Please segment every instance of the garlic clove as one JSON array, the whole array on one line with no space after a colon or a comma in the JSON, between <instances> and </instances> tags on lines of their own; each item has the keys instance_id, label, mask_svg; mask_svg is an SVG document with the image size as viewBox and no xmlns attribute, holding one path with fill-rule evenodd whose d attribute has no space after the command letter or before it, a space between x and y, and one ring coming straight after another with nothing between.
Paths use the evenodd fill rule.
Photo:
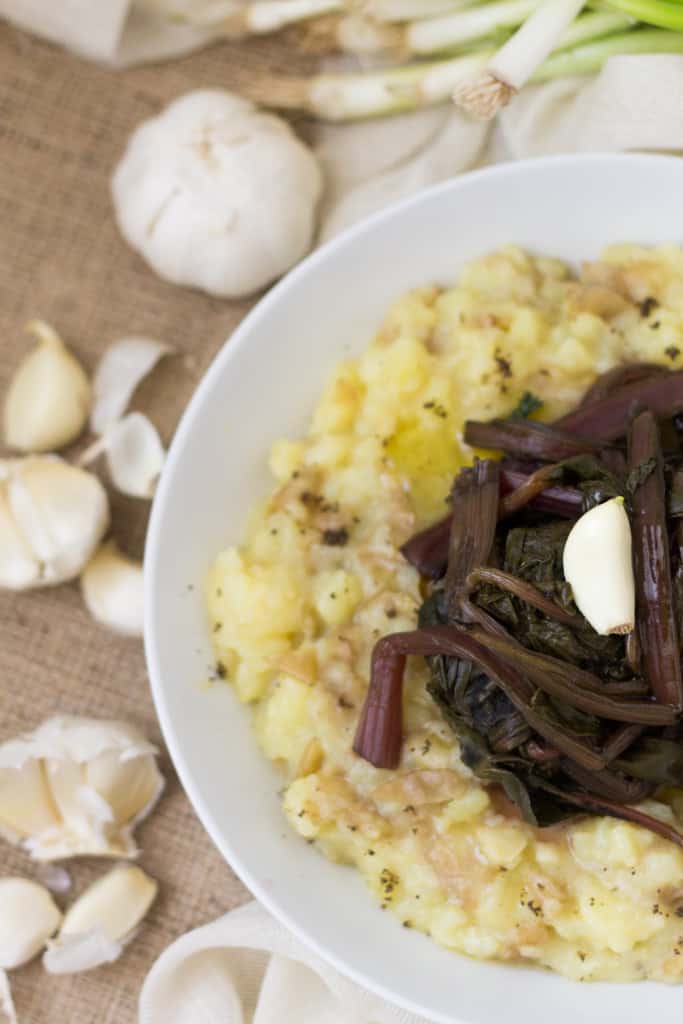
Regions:
<instances>
[{"instance_id":1,"label":"garlic clove","mask_svg":"<svg viewBox=\"0 0 683 1024\"><path fill-rule=\"evenodd\" d=\"M43 959L46 969L52 973L61 973L89 969L116 958L125 942L131 939L136 929L148 911L157 894L158 884L138 866L129 865L114 868L86 889L67 911L58 936L51 942Z\"/></svg>"},{"instance_id":2,"label":"garlic clove","mask_svg":"<svg viewBox=\"0 0 683 1024\"><path fill-rule=\"evenodd\" d=\"M133 497L152 499L165 459L165 450L155 427L147 417L137 411L127 415L110 426L101 438L80 456L80 465L87 465L104 453L113 485L123 493Z\"/></svg>"},{"instance_id":3,"label":"garlic clove","mask_svg":"<svg viewBox=\"0 0 683 1024\"><path fill-rule=\"evenodd\" d=\"M124 556L112 540L100 547L86 567L81 576L81 588L86 605L95 619L115 631L126 635L141 636L143 632L144 586L142 565Z\"/></svg>"},{"instance_id":4,"label":"garlic clove","mask_svg":"<svg viewBox=\"0 0 683 1024\"><path fill-rule=\"evenodd\" d=\"M633 571L631 529L623 498L617 497L594 507L579 518L568 535L563 552L563 565L565 578L571 585L575 602L580 611L597 632L602 635L630 633L635 627L635 584Z\"/></svg>"},{"instance_id":5,"label":"garlic clove","mask_svg":"<svg viewBox=\"0 0 683 1024\"><path fill-rule=\"evenodd\" d=\"M16 590L25 589L38 584L41 572L39 562L34 556L28 544L18 528L11 511L4 482L0 482L0 587Z\"/></svg>"},{"instance_id":6,"label":"garlic clove","mask_svg":"<svg viewBox=\"0 0 683 1024\"><path fill-rule=\"evenodd\" d=\"M60 926L62 915L47 889L33 881L16 877L0 878L0 968L11 969L26 963L37 955Z\"/></svg>"},{"instance_id":7,"label":"garlic clove","mask_svg":"<svg viewBox=\"0 0 683 1024\"><path fill-rule=\"evenodd\" d=\"M0 1017L4 1016L8 1024L19 1024L12 996L8 978L6 972L0 968Z\"/></svg>"},{"instance_id":8,"label":"garlic clove","mask_svg":"<svg viewBox=\"0 0 683 1024\"><path fill-rule=\"evenodd\" d=\"M106 492L95 476L79 468L70 465L57 456L40 455L5 463L7 503L17 529L40 566L40 580L30 585L44 585L61 583L77 576L88 561L107 528L109 521L109 507Z\"/></svg>"},{"instance_id":9,"label":"garlic clove","mask_svg":"<svg viewBox=\"0 0 683 1024\"><path fill-rule=\"evenodd\" d=\"M11 841L21 844L35 860L46 861L84 854L131 857L138 853L133 836L134 827L152 810L163 790L164 780L156 765L156 748L135 728L124 723L66 716L59 716L47 721L34 732L0 745L0 827Z\"/></svg>"},{"instance_id":10,"label":"garlic clove","mask_svg":"<svg viewBox=\"0 0 683 1024\"><path fill-rule=\"evenodd\" d=\"M122 339L112 344L104 354L95 372L93 382L94 402L90 418L90 426L94 433L101 434L114 423L122 417L135 390L139 384L151 371L159 360L171 351L170 346L146 338L134 337Z\"/></svg>"},{"instance_id":11,"label":"garlic clove","mask_svg":"<svg viewBox=\"0 0 683 1024\"><path fill-rule=\"evenodd\" d=\"M60 820L45 776L44 766L41 761L29 760L17 766L9 764L5 766L0 765L0 833L12 837L25 838L35 834L44 832L58 825Z\"/></svg>"},{"instance_id":12,"label":"garlic clove","mask_svg":"<svg viewBox=\"0 0 683 1024\"><path fill-rule=\"evenodd\" d=\"M81 365L70 352L53 328L43 321L37 320L27 324L27 330L36 337L38 344L23 360L14 375L6 399L4 413L4 431L7 445L25 452L44 452L58 450L75 440L81 433L86 423L92 399L90 383Z\"/></svg>"}]
</instances>

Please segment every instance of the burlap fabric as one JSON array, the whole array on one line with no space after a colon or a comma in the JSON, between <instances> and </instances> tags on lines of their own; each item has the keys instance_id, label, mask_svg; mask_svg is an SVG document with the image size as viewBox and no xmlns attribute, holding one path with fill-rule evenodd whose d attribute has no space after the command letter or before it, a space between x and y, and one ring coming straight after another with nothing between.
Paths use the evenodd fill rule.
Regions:
<instances>
[{"instance_id":1,"label":"burlap fabric","mask_svg":"<svg viewBox=\"0 0 683 1024\"><path fill-rule=\"evenodd\" d=\"M134 404L152 416L166 440L208 362L247 310L250 303L226 303L160 282L121 241L113 221L108 188L109 174L132 128L176 95L199 86L241 87L257 74L291 69L293 56L282 43L222 44L176 63L115 73L85 62L0 23L0 396L28 342L21 329L28 319L40 316L55 325L89 368L109 342L128 333L146 334L172 344L180 355L166 361L142 387ZM194 814L164 754L167 791L153 815L139 830L143 865L160 883L160 896L138 936L117 963L86 974L55 978L46 975L39 961L11 975L21 1024L133 1024L140 984L156 956L173 938L245 901L249 895L213 847ZM114 637L92 621L84 608L76 585L18 595L0 591L0 740L39 724L45 717L61 712L127 719L139 725L154 741L161 741L147 683L141 642ZM141 555L148 510L147 503L113 497L114 533L125 550ZM35 876L35 865L0 839L0 875L12 873ZM64 901L71 898L107 866L90 860L68 863L75 885Z\"/></svg>"}]
</instances>

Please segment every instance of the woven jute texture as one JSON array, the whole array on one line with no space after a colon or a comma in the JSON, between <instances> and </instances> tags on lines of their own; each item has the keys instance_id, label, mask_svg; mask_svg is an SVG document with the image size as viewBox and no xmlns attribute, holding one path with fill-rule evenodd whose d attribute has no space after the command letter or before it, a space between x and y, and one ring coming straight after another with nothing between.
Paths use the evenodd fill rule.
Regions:
<instances>
[{"instance_id":1,"label":"woven jute texture","mask_svg":"<svg viewBox=\"0 0 683 1024\"><path fill-rule=\"evenodd\" d=\"M297 59L283 41L267 40L251 44L222 44L177 62L119 72L99 68L0 23L0 396L29 341L22 328L30 318L41 317L54 325L89 369L111 340L137 333L169 342L179 354L165 361L141 387L133 404L151 416L167 442L186 403L208 363L248 309L249 303L227 303L162 283L122 241L115 226L109 196L109 176L133 127L183 91L203 86L246 87L255 76L292 69ZM142 865L160 882L160 896L134 941L117 963L82 975L48 977L39 961L12 973L12 985L21 1024L133 1024L140 985L155 958L174 938L247 900L248 894L212 845L191 808L164 753L161 765L169 783L159 806L138 831ZM149 691L141 642L114 636L92 621L82 603L77 584L23 594L0 593L0 741L34 726L55 713L73 713L130 720L162 745ZM124 550L141 556L149 507L147 503L113 496L113 531ZM68 864L74 883L71 893L56 898L66 904L108 865L81 859ZM0 873L36 877L36 865L0 839Z\"/></svg>"}]
</instances>

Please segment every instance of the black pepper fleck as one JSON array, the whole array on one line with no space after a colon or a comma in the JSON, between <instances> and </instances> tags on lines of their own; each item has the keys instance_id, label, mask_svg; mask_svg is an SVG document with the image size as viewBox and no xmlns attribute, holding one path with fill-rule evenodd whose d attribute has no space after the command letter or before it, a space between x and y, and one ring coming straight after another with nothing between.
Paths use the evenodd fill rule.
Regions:
<instances>
[{"instance_id":1,"label":"black pepper fleck","mask_svg":"<svg viewBox=\"0 0 683 1024\"><path fill-rule=\"evenodd\" d=\"M653 310L658 307L659 303L657 299L651 296L647 296L639 305L640 315L645 318L649 317Z\"/></svg>"},{"instance_id":2,"label":"black pepper fleck","mask_svg":"<svg viewBox=\"0 0 683 1024\"><path fill-rule=\"evenodd\" d=\"M331 546L344 546L348 543L349 537L348 530L344 527L336 529L325 529L322 535L322 541L324 545Z\"/></svg>"},{"instance_id":3,"label":"black pepper fleck","mask_svg":"<svg viewBox=\"0 0 683 1024\"><path fill-rule=\"evenodd\" d=\"M385 614L387 618L392 619L396 618L398 613L395 608L392 607L385 610Z\"/></svg>"},{"instance_id":4,"label":"black pepper fleck","mask_svg":"<svg viewBox=\"0 0 683 1024\"><path fill-rule=\"evenodd\" d=\"M673 361L679 356L681 350L678 346L671 345L664 350L666 355Z\"/></svg>"},{"instance_id":5,"label":"black pepper fleck","mask_svg":"<svg viewBox=\"0 0 683 1024\"><path fill-rule=\"evenodd\" d=\"M501 354L499 349L494 354L494 358L498 368L503 378L508 379L512 376L512 369L510 361Z\"/></svg>"}]
</instances>

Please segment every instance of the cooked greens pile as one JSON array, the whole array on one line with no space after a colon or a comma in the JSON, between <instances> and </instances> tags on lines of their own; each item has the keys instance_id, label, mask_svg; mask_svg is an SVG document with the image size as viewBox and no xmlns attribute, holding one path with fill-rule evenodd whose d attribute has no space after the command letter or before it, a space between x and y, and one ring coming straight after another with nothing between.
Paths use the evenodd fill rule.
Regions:
<instances>
[{"instance_id":1,"label":"cooked greens pile","mask_svg":"<svg viewBox=\"0 0 683 1024\"><path fill-rule=\"evenodd\" d=\"M500 785L528 822L544 827L578 813L607 814L637 822L683 845L683 834L637 806L663 785L683 786L683 685L679 655L683 630L683 416L683 374L634 363L603 374L575 411L549 426L516 415L489 423L467 422L464 439L471 445L503 451L502 460L482 459L460 472L452 488L450 516L407 542L402 553L423 575L425 596L416 630L380 638L373 652L371 683L353 749L378 767L396 768L401 754L403 673L407 655L425 656L432 671L428 689L457 736L464 761L483 782ZM582 513L615 497L623 498L631 526L636 605L635 629L627 635L599 635L577 608L563 573L563 549L569 532Z\"/></svg>"}]
</instances>

